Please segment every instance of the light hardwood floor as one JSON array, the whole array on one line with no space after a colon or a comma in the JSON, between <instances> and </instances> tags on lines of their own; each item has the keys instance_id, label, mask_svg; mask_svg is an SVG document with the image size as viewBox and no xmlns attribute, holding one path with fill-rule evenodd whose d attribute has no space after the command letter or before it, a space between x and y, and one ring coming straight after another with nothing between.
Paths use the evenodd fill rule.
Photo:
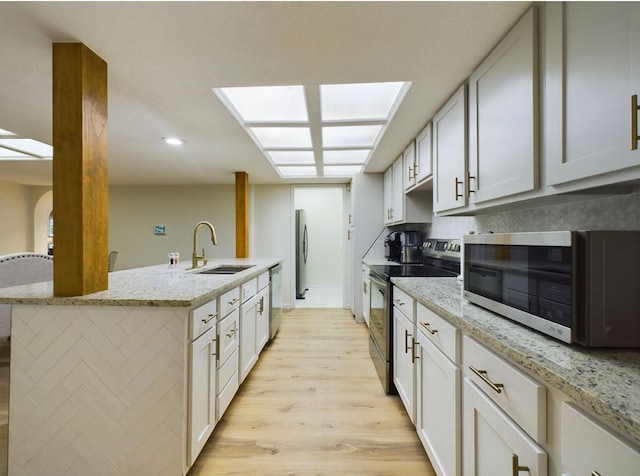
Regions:
<instances>
[{"instance_id":1,"label":"light hardwood floor","mask_svg":"<svg viewBox=\"0 0 640 476\"><path fill-rule=\"evenodd\" d=\"M368 353L368 332L365 324L355 323L350 312L337 309L298 309L285 312L280 330L274 341L264 350L252 372L245 381L190 472L188 476L257 475L345 475L390 476L395 475L436 476L399 398L385 395Z\"/></svg>"}]
</instances>

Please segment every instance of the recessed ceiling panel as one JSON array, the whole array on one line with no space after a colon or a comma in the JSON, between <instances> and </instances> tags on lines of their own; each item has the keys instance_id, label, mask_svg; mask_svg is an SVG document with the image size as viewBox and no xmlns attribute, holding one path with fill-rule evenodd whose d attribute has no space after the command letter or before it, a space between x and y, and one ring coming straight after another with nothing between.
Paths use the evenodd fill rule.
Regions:
<instances>
[{"instance_id":1,"label":"recessed ceiling panel","mask_svg":"<svg viewBox=\"0 0 640 476\"><path fill-rule=\"evenodd\" d=\"M310 131L307 127L254 127L249 129L254 135L261 145L263 149L276 148L311 148L312 146Z\"/></svg>"},{"instance_id":2,"label":"recessed ceiling panel","mask_svg":"<svg viewBox=\"0 0 640 476\"><path fill-rule=\"evenodd\" d=\"M322 121L355 120L387 120L390 116L406 82L388 82L384 83L321 85L321 92Z\"/></svg>"},{"instance_id":3,"label":"recessed ceiling panel","mask_svg":"<svg viewBox=\"0 0 640 476\"><path fill-rule=\"evenodd\" d=\"M371 149L363 149L359 150L327 150L323 152L323 162L326 164L364 164L369 156Z\"/></svg>"},{"instance_id":4,"label":"recessed ceiling panel","mask_svg":"<svg viewBox=\"0 0 640 476\"><path fill-rule=\"evenodd\" d=\"M348 165L344 166L324 166L323 171L325 176L342 176L346 177L351 176L361 171L362 166L358 165Z\"/></svg>"},{"instance_id":5,"label":"recessed ceiling panel","mask_svg":"<svg viewBox=\"0 0 640 476\"><path fill-rule=\"evenodd\" d=\"M215 90L223 95L236 111L244 122L306 122L308 118L304 90L302 86L273 86L271 87L242 87L222 88Z\"/></svg>"},{"instance_id":6,"label":"recessed ceiling panel","mask_svg":"<svg viewBox=\"0 0 640 476\"><path fill-rule=\"evenodd\" d=\"M31 159L34 157L29 155L1 147L0 148L0 160L8 160L27 159Z\"/></svg>"},{"instance_id":7,"label":"recessed ceiling panel","mask_svg":"<svg viewBox=\"0 0 640 476\"><path fill-rule=\"evenodd\" d=\"M297 177L301 176L308 177L317 177L316 166L282 166L277 168L283 177Z\"/></svg>"},{"instance_id":8,"label":"recessed ceiling panel","mask_svg":"<svg viewBox=\"0 0 640 476\"><path fill-rule=\"evenodd\" d=\"M310 164L314 164L315 160L313 151L269 151L268 154L271 158L274 164L279 165L284 165L289 164L293 165Z\"/></svg>"},{"instance_id":9,"label":"recessed ceiling panel","mask_svg":"<svg viewBox=\"0 0 640 476\"><path fill-rule=\"evenodd\" d=\"M323 127L322 131L323 135L323 147L373 147L379 134L382 129L381 125L360 125L358 126L347 126Z\"/></svg>"}]
</instances>

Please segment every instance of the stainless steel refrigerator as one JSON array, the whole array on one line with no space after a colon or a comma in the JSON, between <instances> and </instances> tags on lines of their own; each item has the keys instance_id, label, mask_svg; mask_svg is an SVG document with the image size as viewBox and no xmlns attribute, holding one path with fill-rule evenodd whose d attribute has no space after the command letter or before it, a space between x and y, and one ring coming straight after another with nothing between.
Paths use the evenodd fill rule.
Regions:
<instances>
[{"instance_id":1,"label":"stainless steel refrigerator","mask_svg":"<svg viewBox=\"0 0 640 476\"><path fill-rule=\"evenodd\" d=\"M307 290L306 285L306 269L307 263L309 242L308 237L308 233L306 223L306 213L304 209L295 209L296 225L296 299L304 299Z\"/></svg>"}]
</instances>

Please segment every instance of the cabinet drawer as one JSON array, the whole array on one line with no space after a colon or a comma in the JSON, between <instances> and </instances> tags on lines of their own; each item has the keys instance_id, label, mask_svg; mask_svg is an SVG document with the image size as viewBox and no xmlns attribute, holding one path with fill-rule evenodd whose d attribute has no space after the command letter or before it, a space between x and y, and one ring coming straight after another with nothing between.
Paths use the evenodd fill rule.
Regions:
<instances>
[{"instance_id":1,"label":"cabinet drawer","mask_svg":"<svg viewBox=\"0 0 640 476\"><path fill-rule=\"evenodd\" d=\"M517 368L467 336L463 337L463 365L465 374L491 399L532 437L539 443L546 443L546 387L528 376Z\"/></svg>"},{"instance_id":2,"label":"cabinet drawer","mask_svg":"<svg viewBox=\"0 0 640 476\"><path fill-rule=\"evenodd\" d=\"M640 468L640 450L634 447L614 434L570 403L563 403L561 413L561 432L562 466L563 474L574 476L598 474L603 476L624 475L631 474L631 468Z\"/></svg>"},{"instance_id":3,"label":"cabinet drawer","mask_svg":"<svg viewBox=\"0 0 640 476\"><path fill-rule=\"evenodd\" d=\"M417 324L418 332L422 333L434 344L453 362L458 365L460 364L460 330L418 302L417 307Z\"/></svg>"},{"instance_id":4,"label":"cabinet drawer","mask_svg":"<svg viewBox=\"0 0 640 476\"><path fill-rule=\"evenodd\" d=\"M191 311L190 330L190 339L193 340L208 330L216 325L217 307L217 300L214 299L196 308Z\"/></svg>"},{"instance_id":5,"label":"cabinet drawer","mask_svg":"<svg viewBox=\"0 0 640 476\"><path fill-rule=\"evenodd\" d=\"M226 292L219 297L219 306L220 317L222 318L227 315L231 310L239 308L240 298L240 288L238 287L233 289Z\"/></svg>"},{"instance_id":6,"label":"cabinet drawer","mask_svg":"<svg viewBox=\"0 0 640 476\"><path fill-rule=\"evenodd\" d=\"M218 384L219 394L224 389L234 376L237 380L238 376L238 367L239 351L240 350L236 349L222 366L218 369Z\"/></svg>"},{"instance_id":7,"label":"cabinet drawer","mask_svg":"<svg viewBox=\"0 0 640 476\"><path fill-rule=\"evenodd\" d=\"M393 303L394 307L399 310L413 323L415 323L415 300L396 286L393 286Z\"/></svg>"},{"instance_id":8,"label":"cabinet drawer","mask_svg":"<svg viewBox=\"0 0 640 476\"><path fill-rule=\"evenodd\" d=\"M255 278L246 282L241 285L241 292L242 302L245 302L256 294L258 289L258 280L259 279Z\"/></svg>"},{"instance_id":9,"label":"cabinet drawer","mask_svg":"<svg viewBox=\"0 0 640 476\"><path fill-rule=\"evenodd\" d=\"M257 281L258 279L258 290L262 290L264 288L269 285L269 272L266 272L258 276Z\"/></svg>"},{"instance_id":10,"label":"cabinet drawer","mask_svg":"<svg viewBox=\"0 0 640 476\"><path fill-rule=\"evenodd\" d=\"M218 419L220 419L228 407L236 393L239 387L239 383L237 369L234 375L230 380L229 383L225 386L219 394L216 401Z\"/></svg>"},{"instance_id":11,"label":"cabinet drawer","mask_svg":"<svg viewBox=\"0 0 640 476\"><path fill-rule=\"evenodd\" d=\"M226 361L239 346L239 309L235 309L228 316L221 320L219 324L218 339L219 343L218 348L219 356L217 365L222 366Z\"/></svg>"}]
</instances>

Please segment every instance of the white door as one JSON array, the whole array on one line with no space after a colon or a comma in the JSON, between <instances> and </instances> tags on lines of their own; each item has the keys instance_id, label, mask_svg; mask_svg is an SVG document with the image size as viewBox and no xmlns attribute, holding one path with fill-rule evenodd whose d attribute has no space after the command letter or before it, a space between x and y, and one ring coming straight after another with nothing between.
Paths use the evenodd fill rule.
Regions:
<instances>
[{"instance_id":1,"label":"white door","mask_svg":"<svg viewBox=\"0 0 640 476\"><path fill-rule=\"evenodd\" d=\"M216 381L215 374L217 366L216 345L216 335L215 328L211 328L190 344L190 355L191 361L189 385L189 399L190 403L189 424L189 450L190 466L194 462L211 434L216 424L215 406L216 398Z\"/></svg>"},{"instance_id":2,"label":"white door","mask_svg":"<svg viewBox=\"0 0 640 476\"><path fill-rule=\"evenodd\" d=\"M631 112L631 96L640 92L640 2L551 2L546 4L548 20L546 42L547 46L545 86L545 140L548 184L554 185L640 165L640 148L632 151L630 134Z\"/></svg>"},{"instance_id":3,"label":"white door","mask_svg":"<svg viewBox=\"0 0 640 476\"><path fill-rule=\"evenodd\" d=\"M259 296L256 295L241 306L240 317L240 364L239 375L240 383L242 383L257 361L256 344L256 324L258 313Z\"/></svg>"},{"instance_id":4,"label":"white door","mask_svg":"<svg viewBox=\"0 0 640 476\"><path fill-rule=\"evenodd\" d=\"M410 320L394 307L393 312L393 326L394 346L393 353L394 357L393 362L393 369L394 383L412 423L415 423L415 377L414 364L415 348L414 343L415 341L413 325Z\"/></svg>"},{"instance_id":5,"label":"white door","mask_svg":"<svg viewBox=\"0 0 640 476\"><path fill-rule=\"evenodd\" d=\"M460 369L455 365L431 342L422 333L418 331L418 357L416 404L417 408L416 429L431 462L439 476L461 476L461 431L460 400L461 396L460 383Z\"/></svg>"},{"instance_id":6,"label":"white door","mask_svg":"<svg viewBox=\"0 0 640 476\"><path fill-rule=\"evenodd\" d=\"M467 190L466 186L467 164L467 87L465 83L456 92L436 115L433 120L434 197L434 212L443 212L463 207L467 205Z\"/></svg>"},{"instance_id":7,"label":"white door","mask_svg":"<svg viewBox=\"0 0 640 476\"><path fill-rule=\"evenodd\" d=\"M465 378L463 385L463 452L464 476L547 476L547 455L544 449L533 440L469 379Z\"/></svg>"},{"instance_id":8,"label":"white door","mask_svg":"<svg viewBox=\"0 0 640 476\"><path fill-rule=\"evenodd\" d=\"M472 74L469 81L469 181L470 203L478 203L536 189L538 182L538 151L537 36L537 10L533 7L516 25Z\"/></svg>"}]
</instances>

